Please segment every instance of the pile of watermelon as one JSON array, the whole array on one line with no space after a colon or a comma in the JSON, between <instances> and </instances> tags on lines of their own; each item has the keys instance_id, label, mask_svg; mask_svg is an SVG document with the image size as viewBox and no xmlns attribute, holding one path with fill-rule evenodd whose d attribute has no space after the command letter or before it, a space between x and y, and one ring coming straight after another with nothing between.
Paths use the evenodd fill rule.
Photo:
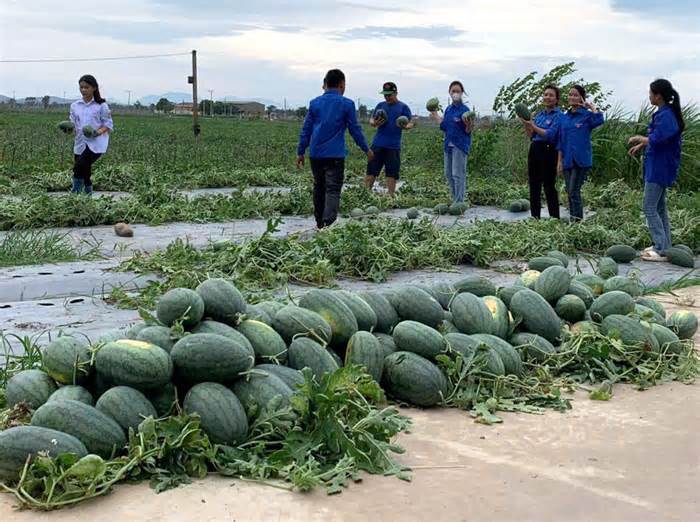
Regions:
<instances>
[{"instance_id":1,"label":"pile of watermelon","mask_svg":"<svg viewBox=\"0 0 700 522\"><path fill-rule=\"evenodd\" d=\"M202 428L214 443L229 444L245 441L251 421L262 408L287 406L303 378L300 370L308 367L316 378L349 363L361 365L397 401L427 407L440 404L449 393L448 380L435 359L440 355L471 360L477 352L487 354L487 371L493 375L522 375L524 361L538 363L565 346L568 332L594 331L654 350L680 351L683 339L691 339L699 325L691 312L677 312L667 317L662 305L644 296L637 280L618 275L618 265L610 256L599 259L596 274L571 274L567 255L553 250L546 256L531 259L528 268L513 285L499 288L488 278L470 275L451 284L405 285L382 291L309 290L295 304L267 301L249 305L236 287L224 279L207 279L194 290L176 287L161 296L152 319L127 329L107 333L90 346L78 337L60 336L42 349L42 367L18 372L7 383L6 396L9 407L22 403L32 411L31 425L14 427L0 433L0 481L15 479L27 456L38 452L92 454L108 457L124 448L130 428L137 428L145 416L167 416L177 408L200 416ZM623 251L612 251L619 258L625 257Z\"/></svg>"}]
</instances>

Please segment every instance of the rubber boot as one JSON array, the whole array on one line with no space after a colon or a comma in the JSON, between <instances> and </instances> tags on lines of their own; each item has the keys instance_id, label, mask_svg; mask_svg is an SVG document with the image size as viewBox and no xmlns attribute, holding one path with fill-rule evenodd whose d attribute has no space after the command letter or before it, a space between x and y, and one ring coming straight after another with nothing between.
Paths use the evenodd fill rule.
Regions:
<instances>
[{"instance_id":1,"label":"rubber boot","mask_svg":"<svg viewBox=\"0 0 700 522\"><path fill-rule=\"evenodd\" d=\"M84 180L81 178L73 177L72 180L72 187L71 192L74 193L79 193L83 191L84 185Z\"/></svg>"}]
</instances>

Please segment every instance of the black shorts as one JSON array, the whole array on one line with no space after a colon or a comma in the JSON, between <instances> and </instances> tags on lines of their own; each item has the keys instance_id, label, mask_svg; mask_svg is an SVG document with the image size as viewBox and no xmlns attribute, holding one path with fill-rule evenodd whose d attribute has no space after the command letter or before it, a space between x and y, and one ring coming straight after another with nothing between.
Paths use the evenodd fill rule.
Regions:
<instances>
[{"instance_id":1,"label":"black shorts","mask_svg":"<svg viewBox=\"0 0 700 522\"><path fill-rule=\"evenodd\" d=\"M399 175L401 162L400 153L400 149L390 149L382 147L372 148L374 155L373 160L369 161L367 165L367 176L377 177L384 167L386 177L389 177L399 179Z\"/></svg>"}]
</instances>

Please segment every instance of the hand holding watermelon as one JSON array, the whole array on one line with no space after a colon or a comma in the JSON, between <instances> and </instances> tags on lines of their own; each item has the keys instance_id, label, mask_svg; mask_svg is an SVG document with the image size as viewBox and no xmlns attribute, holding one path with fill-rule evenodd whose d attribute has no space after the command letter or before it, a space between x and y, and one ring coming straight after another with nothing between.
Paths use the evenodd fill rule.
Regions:
<instances>
[{"instance_id":1,"label":"hand holding watermelon","mask_svg":"<svg viewBox=\"0 0 700 522\"><path fill-rule=\"evenodd\" d=\"M380 109L375 112L373 119L376 127L379 127L385 125L388 120L387 113L382 109Z\"/></svg>"},{"instance_id":2,"label":"hand holding watermelon","mask_svg":"<svg viewBox=\"0 0 700 522\"><path fill-rule=\"evenodd\" d=\"M441 105L440 107L439 99L436 97L429 99L426 105L426 110L431 113L437 112L441 110Z\"/></svg>"},{"instance_id":3,"label":"hand holding watermelon","mask_svg":"<svg viewBox=\"0 0 700 522\"><path fill-rule=\"evenodd\" d=\"M465 125L465 133L471 133L473 129L475 117L475 113L472 111L468 111L462 114L462 120Z\"/></svg>"},{"instance_id":4,"label":"hand holding watermelon","mask_svg":"<svg viewBox=\"0 0 700 522\"><path fill-rule=\"evenodd\" d=\"M517 116L522 120L526 121L530 121L532 119L532 115L530 109L523 103L519 102L514 105L514 111Z\"/></svg>"},{"instance_id":5,"label":"hand holding watermelon","mask_svg":"<svg viewBox=\"0 0 700 522\"><path fill-rule=\"evenodd\" d=\"M87 125L82 128L83 135L88 138L94 138L98 136L100 136L99 135L98 131L94 129L91 125Z\"/></svg>"}]
</instances>

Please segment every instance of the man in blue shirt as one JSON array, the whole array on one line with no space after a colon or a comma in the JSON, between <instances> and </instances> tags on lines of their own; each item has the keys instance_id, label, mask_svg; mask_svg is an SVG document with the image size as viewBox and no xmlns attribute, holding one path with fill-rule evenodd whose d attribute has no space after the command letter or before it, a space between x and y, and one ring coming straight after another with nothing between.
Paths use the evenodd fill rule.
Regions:
<instances>
[{"instance_id":1,"label":"man in blue shirt","mask_svg":"<svg viewBox=\"0 0 700 522\"><path fill-rule=\"evenodd\" d=\"M355 105L352 100L343 96L345 89L345 74L336 68L328 72L324 80L325 90L324 94L312 100L301 131L297 151L297 168L303 168L306 149L310 147L309 153L312 172L314 177L314 215L319 229L335 222L339 209L341 192L344 179L345 158L347 154L345 139L345 130L349 131L355 142L367 155L368 159L372 161L373 153L369 148L357 119Z\"/></svg>"},{"instance_id":2,"label":"man in blue shirt","mask_svg":"<svg viewBox=\"0 0 700 522\"><path fill-rule=\"evenodd\" d=\"M391 82L385 82L380 93L384 96L385 100L377 105L370 120L370 125L378 129L374 137L371 148L374 154L374 159L368 162L365 185L368 189L372 188L377 177L384 167L389 195L393 197L395 193L396 185L399 176L401 160L400 155L402 131L413 127L412 116L410 109L406 104L398 100L396 83ZM397 121L400 116L405 116L409 121L402 126Z\"/></svg>"}]
</instances>

